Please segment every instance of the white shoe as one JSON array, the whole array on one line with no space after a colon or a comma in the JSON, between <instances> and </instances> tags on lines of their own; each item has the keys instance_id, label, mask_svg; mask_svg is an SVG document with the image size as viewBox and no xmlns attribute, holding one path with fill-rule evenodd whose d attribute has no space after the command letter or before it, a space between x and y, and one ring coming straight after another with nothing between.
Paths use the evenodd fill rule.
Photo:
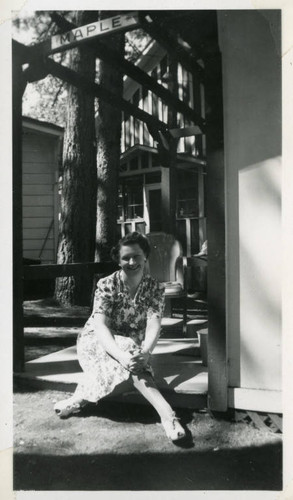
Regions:
<instances>
[{"instance_id":1,"label":"white shoe","mask_svg":"<svg viewBox=\"0 0 293 500\"><path fill-rule=\"evenodd\" d=\"M167 437L173 441L175 441L183 438L187 435L184 429L179 422L179 418L177 417L175 413L170 417L170 418L165 420L161 420L162 425L166 433Z\"/></svg>"},{"instance_id":2,"label":"white shoe","mask_svg":"<svg viewBox=\"0 0 293 500\"><path fill-rule=\"evenodd\" d=\"M70 416L71 415L79 413L83 407L87 404L87 402L83 400L77 399L73 396L72 397L65 400L60 401L55 404L54 409L57 415L61 418L66 418Z\"/></svg>"}]
</instances>

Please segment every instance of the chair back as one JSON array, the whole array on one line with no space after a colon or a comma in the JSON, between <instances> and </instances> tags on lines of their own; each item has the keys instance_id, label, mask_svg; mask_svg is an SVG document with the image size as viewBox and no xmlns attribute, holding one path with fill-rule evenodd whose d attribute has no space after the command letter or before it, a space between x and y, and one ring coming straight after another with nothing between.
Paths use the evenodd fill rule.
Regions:
<instances>
[{"instance_id":1,"label":"chair back","mask_svg":"<svg viewBox=\"0 0 293 500\"><path fill-rule=\"evenodd\" d=\"M146 235L150 243L151 251L148 261L148 270L150 274L161 282L180 282L183 288L184 285L182 262L182 257L183 253L181 244L173 235L160 232L153 232Z\"/></svg>"}]
</instances>

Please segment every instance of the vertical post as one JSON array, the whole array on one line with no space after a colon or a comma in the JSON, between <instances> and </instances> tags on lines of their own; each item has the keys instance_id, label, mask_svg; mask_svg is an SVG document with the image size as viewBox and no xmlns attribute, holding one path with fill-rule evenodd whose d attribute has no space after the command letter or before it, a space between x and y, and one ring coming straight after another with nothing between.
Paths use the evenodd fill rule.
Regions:
<instances>
[{"instance_id":1,"label":"vertical post","mask_svg":"<svg viewBox=\"0 0 293 500\"><path fill-rule=\"evenodd\" d=\"M176 227L175 228L176 218L176 161L177 141L174 148L174 139L171 139L169 155L169 167L162 167L161 184L162 188L161 189L162 219L164 232L175 235Z\"/></svg>"},{"instance_id":2,"label":"vertical post","mask_svg":"<svg viewBox=\"0 0 293 500\"><path fill-rule=\"evenodd\" d=\"M19 51L13 44L12 55L13 111L13 368L14 372L21 372L24 368L24 346L23 323L23 266L22 261L23 257L22 238L22 98L25 87L22 70L22 63Z\"/></svg>"},{"instance_id":3,"label":"vertical post","mask_svg":"<svg viewBox=\"0 0 293 500\"><path fill-rule=\"evenodd\" d=\"M211 410L222 412L227 411L227 389L226 330L226 296L225 231L225 183L223 137L223 107L222 84L222 63L217 41L217 21L215 17L214 38L207 41L204 60L205 74L206 132L207 160L207 227L208 249L208 318L209 322L208 345L209 385L208 405Z\"/></svg>"},{"instance_id":4,"label":"vertical post","mask_svg":"<svg viewBox=\"0 0 293 500\"><path fill-rule=\"evenodd\" d=\"M200 251L202 245L204 242L205 238L204 223L205 209L204 190L204 178L203 169L204 168L200 167L200 171L198 173L198 217L199 217L198 221L199 227L198 226L199 238L199 249Z\"/></svg>"},{"instance_id":5,"label":"vertical post","mask_svg":"<svg viewBox=\"0 0 293 500\"><path fill-rule=\"evenodd\" d=\"M191 256L192 241L190 240L192 239L191 234L191 221L190 217L189 217L185 219L185 223L186 241L186 256L189 257Z\"/></svg>"},{"instance_id":6,"label":"vertical post","mask_svg":"<svg viewBox=\"0 0 293 500\"><path fill-rule=\"evenodd\" d=\"M176 184L177 174L176 170L177 158L177 139L171 137L169 144L169 167L162 167L162 176L161 181L162 191L161 189L162 197L162 219L164 226L164 231L171 234L175 235L176 229ZM171 59L169 66L169 73L170 77L169 88L173 95L178 96L177 67L177 62ZM168 109L168 122L169 128L177 128L177 113L170 106Z\"/></svg>"}]
</instances>

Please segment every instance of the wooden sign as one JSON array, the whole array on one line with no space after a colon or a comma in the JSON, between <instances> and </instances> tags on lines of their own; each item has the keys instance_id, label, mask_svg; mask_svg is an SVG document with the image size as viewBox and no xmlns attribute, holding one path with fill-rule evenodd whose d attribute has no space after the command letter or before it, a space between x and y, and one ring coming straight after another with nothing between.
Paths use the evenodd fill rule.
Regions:
<instances>
[{"instance_id":1,"label":"wooden sign","mask_svg":"<svg viewBox=\"0 0 293 500\"><path fill-rule=\"evenodd\" d=\"M105 19L83 26L74 29L65 33L56 35L51 38L51 53L61 51L65 48L68 48L72 46L76 46L80 42L87 41L96 37L111 34L117 31L133 29L138 25L138 14L134 12L117 15L113 17Z\"/></svg>"},{"instance_id":2,"label":"wooden sign","mask_svg":"<svg viewBox=\"0 0 293 500\"><path fill-rule=\"evenodd\" d=\"M173 129L170 129L170 134L171 134L173 138L177 138L193 136L195 135L202 134L202 133L201 129L197 126L189 126L189 127Z\"/></svg>"}]
</instances>

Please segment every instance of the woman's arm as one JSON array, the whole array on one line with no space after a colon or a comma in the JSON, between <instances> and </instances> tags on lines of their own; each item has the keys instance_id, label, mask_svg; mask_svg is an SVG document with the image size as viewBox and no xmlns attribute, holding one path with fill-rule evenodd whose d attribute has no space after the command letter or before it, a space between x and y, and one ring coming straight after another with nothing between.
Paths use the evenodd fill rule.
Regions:
<instances>
[{"instance_id":1,"label":"woman's arm","mask_svg":"<svg viewBox=\"0 0 293 500\"><path fill-rule=\"evenodd\" d=\"M150 356L154 348L157 343L160 333L161 323L161 319L154 316L148 320L146 328L144 344L142 349L140 353L134 359L137 363L137 369L144 369L147 365L149 361Z\"/></svg>"},{"instance_id":2,"label":"woman's arm","mask_svg":"<svg viewBox=\"0 0 293 500\"><path fill-rule=\"evenodd\" d=\"M130 363L132 358L131 354L127 352L120 349L115 341L114 337L111 332L108 325L108 318L103 313L99 313L94 315L94 327L98 337L100 343L107 353L115 359L126 368L130 369Z\"/></svg>"},{"instance_id":3,"label":"woman's arm","mask_svg":"<svg viewBox=\"0 0 293 500\"><path fill-rule=\"evenodd\" d=\"M151 353L156 345L160 334L161 324L161 318L160 318L153 316L152 318L148 319L146 329L145 335L144 346L142 350L142 352Z\"/></svg>"}]
</instances>

